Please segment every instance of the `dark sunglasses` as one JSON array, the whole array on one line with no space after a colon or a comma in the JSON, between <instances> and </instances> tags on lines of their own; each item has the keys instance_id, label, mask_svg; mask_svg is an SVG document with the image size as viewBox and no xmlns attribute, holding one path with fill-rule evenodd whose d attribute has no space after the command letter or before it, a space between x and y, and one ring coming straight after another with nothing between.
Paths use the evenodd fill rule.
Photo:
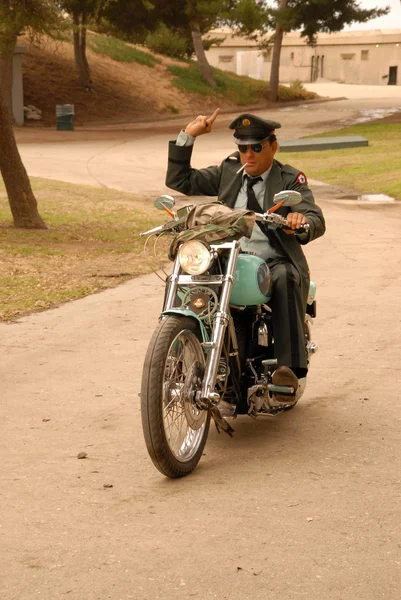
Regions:
<instances>
[{"instance_id":1,"label":"dark sunglasses","mask_svg":"<svg viewBox=\"0 0 401 600\"><path fill-rule=\"evenodd\" d=\"M238 149L240 153L246 153L249 147L255 153L261 153L262 150L266 144L267 143L254 143L256 144L252 144L244 145L240 144L238 145Z\"/></svg>"}]
</instances>

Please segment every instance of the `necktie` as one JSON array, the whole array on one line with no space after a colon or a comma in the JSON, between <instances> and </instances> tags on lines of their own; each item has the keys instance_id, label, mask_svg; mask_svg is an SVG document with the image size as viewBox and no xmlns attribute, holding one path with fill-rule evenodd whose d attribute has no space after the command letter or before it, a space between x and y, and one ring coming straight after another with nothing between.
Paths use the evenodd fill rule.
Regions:
<instances>
[{"instance_id":1,"label":"necktie","mask_svg":"<svg viewBox=\"0 0 401 600\"><path fill-rule=\"evenodd\" d=\"M257 182L262 181L262 177L258 177L252 178L246 175L247 183L247 207L257 213L263 212L262 208L257 201L253 187ZM256 222L256 223L267 238L271 246L277 250L281 254L283 250L282 246L275 233L274 230L269 229L266 225L260 222Z\"/></svg>"}]
</instances>

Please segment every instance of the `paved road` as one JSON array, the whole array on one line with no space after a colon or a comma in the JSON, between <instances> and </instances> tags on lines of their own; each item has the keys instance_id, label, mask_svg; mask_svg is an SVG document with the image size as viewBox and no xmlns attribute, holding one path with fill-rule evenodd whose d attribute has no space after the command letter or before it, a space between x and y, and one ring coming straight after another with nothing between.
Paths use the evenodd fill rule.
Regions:
<instances>
[{"instance_id":1,"label":"paved road","mask_svg":"<svg viewBox=\"0 0 401 600\"><path fill-rule=\"evenodd\" d=\"M109 128L93 131L89 130L73 132L46 132L41 134L46 140L53 139L53 142L20 144L20 151L29 175L91 185L108 187L151 196L167 192L163 182L167 161L167 144L189 120L182 117L166 124L160 122L152 126L145 123L132 127ZM278 138L289 140L329 130L358 121L377 118L389 111L401 110L401 98L390 97L365 99L360 98L305 105L261 112L261 116L271 116L283 123ZM197 140L193 163L195 167L215 164L228 154L233 151L232 134L227 127L234 115L219 115L217 125L211 135L203 136ZM65 139L80 140L65 144ZM392 90L392 86L383 86L385 91ZM320 93L329 95L325 86ZM345 86L357 88L366 86Z\"/></svg>"},{"instance_id":2,"label":"paved road","mask_svg":"<svg viewBox=\"0 0 401 600\"><path fill-rule=\"evenodd\" d=\"M312 334L321 347L314 361L305 398L294 410L272 420L237 419L233 440L212 430L201 463L192 476L179 481L166 481L154 468L147 455L141 432L138 394L143 356L160 308L163 289L154 275L143 277L112 290L29 317L13 325L0 324L2 405L0 493L1 510L0 547L0 599L5 600L55 600L156 599L299 600L399 600L401 577L400 552L400 413L399 409L401 328L395 305L401 294L400 206L364 207L348 203L322 202L328 222L328 234L307 248L314 279L318 282L319 317ZM76 459L80 450L89 453L86 460Z\"/></svg>"},{"instance_id":3,"label":"paved road","mask_svg":"<svg viewBox=\"0 0 401 600\"><path fill-rule=\"evenodd\" d=\"M126 600L220 599L233 600L399 600L401 583L400 532L400 413L399 409L401 328L396 305L401 293L400 206L379 207L334 201L331 188L320 187L319 197L332 197L321 202L329 224L327 234L306 248L314 279L318 282L318 318L312 334L321 347L313 362L306 395L294 410L271 420L237 419L233 440L212 430L201 463L193 475L180 481L167 481L156 471L148 458L141 432L138 394L142 361L162 300L162 286L155 276L142 277L114 289L21 320L13 325L0 324L2 432L0 438L0 531L0 600ZM76 459L81 450L89 453L86 460Z\"/></svg>"}]
</instances>

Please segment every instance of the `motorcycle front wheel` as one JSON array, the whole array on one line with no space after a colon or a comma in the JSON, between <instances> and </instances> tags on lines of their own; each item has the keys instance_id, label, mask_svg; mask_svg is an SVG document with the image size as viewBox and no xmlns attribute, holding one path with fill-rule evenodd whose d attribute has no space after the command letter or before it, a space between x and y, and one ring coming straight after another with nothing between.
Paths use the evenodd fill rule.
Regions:
<instances>
[{"instance_id":1,"label":"motorcycle front wheel","mask_svg":"<svg viewBox=\"0 0 401 600\"><path fill-rule=\"evenodd\" d=\"M144 364L141 391L141 412L144 437L149 454L156 468L167 477L174 478L183 477L193 471L200 459L207 439L210 422L210 412L199 409L195 402L195 393L201 387L205 363L204 353L201 345L198 325L194 319L173 315L169 315L161 321L154 333L149 345Z\"/></svg>"}]
</instances>

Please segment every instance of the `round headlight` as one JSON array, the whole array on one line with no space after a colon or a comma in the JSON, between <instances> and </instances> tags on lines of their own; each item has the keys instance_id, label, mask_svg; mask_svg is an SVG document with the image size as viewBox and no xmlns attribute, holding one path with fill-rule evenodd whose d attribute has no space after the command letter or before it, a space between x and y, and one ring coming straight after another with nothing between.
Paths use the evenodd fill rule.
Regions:
<instances>
[{"instance_id":1,"label":"round headlight","mask_svg":"<svg viewBox=\"0 0 401 600\"><path fill-rule=\"evenodd\" d=\"M203 243L196 240L186 242L180 247L179 256L180 265L185 272L192 275L199 275L204 273L209 268L211 261L211 254L209 248Z\"/></svg>"}]
</instances>

